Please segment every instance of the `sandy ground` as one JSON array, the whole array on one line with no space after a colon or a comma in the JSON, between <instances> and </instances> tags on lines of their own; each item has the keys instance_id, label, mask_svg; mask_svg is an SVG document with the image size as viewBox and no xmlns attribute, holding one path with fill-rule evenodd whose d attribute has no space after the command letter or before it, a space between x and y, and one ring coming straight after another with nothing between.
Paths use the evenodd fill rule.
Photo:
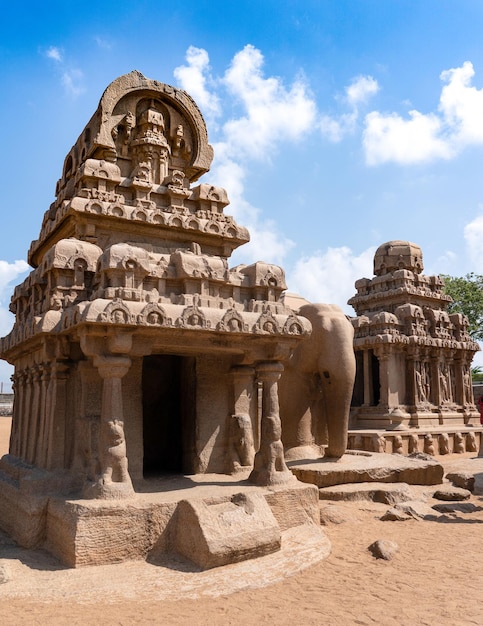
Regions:
<instances>
[{"instance_id":1,"label":"sandy ground","mask_svg":"<svg viewBox=\"0 0 483 626\"><path fill-rule=\"evenodd\" d=\"M305 565L316 562L317 551L328 551L324 536L297 531L284 538L284 553L199 574L181 563L160 564L134 563L73 570L64 568L43 551L20 550L4 535L0 535L0 565L8 568L12 580L0 586L0 625L34 624L71 625L99 624L227 625L248 626L257 624L298 625L452 625L483 625L483 497L473 496L474 512L449 514L436 521L381 522L379 518L388 509L387 505L371 503L350 503L336 504L345 522L325 526L324 531L333 548L327 558L299 572L297 552L303 546ZM396 541L400 548L392 561L377 560L368 552L368 546L378 538ZM467 454L449 462L448 457L439 458L446 464L483 473L483 460ZM7 452L10 419L0 417L0 454ZM291 576L283 578L284 570L290 570Z\"/></svg>"}]
</instances>

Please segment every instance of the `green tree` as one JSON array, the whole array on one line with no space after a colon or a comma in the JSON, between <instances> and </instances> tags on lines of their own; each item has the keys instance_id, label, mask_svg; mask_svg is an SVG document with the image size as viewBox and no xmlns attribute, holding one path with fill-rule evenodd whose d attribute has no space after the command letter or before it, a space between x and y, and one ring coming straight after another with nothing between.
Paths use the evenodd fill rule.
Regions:
<instances>
[{"instance_id":1,"label":"green tree","mask_svg":"<svg viewBox=\"0 0 483 626\"><path fill-rule=\"evenodd\" d=\"M447 275L442 275L444 282L444 292L452 297L454 302L448 308L449 313L453 313L457 312L465 314L469 321L469 332L473 340L478 341L483 341L483 275L476 274L472 272L462 277L454 277Z\"/></svg>"}]
</instances>

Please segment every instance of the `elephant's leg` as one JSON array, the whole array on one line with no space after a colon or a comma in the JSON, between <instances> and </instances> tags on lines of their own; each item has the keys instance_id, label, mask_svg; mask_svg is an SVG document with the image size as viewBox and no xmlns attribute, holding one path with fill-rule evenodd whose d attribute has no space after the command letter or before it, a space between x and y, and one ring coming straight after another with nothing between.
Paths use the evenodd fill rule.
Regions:
<instances>
[{"instance_id":1,"label":"elephant's leg","mask_svg":"<svg viewBox=\"0 0 483 626\"><path fill-rule=\"evenodd\" d=\"M319 370L325 407L325 415L328 437L328 446L325 452L325 456L339 458L345 453L347 445L350 407L355 373L355 361L351 345L346 359L342 353L336 368L325 368L323 361L319 362Z\"/></svg>"},{"instance_id":2,"label":"elephant's leg","mask_svg":"<svg viewBox=\"0 0 483 626\"><path fill-rule=\"evenodd\" d=\"M314 444L314 437L312 431L312 420L311 407L314 388L313 375L298 372L288 367L282 375L279 386L280 415L282 426L282 439L285 450L285 459L290 460L305 458L318 458L320 454L320 448Z\"/></svg>"}]
</instances>

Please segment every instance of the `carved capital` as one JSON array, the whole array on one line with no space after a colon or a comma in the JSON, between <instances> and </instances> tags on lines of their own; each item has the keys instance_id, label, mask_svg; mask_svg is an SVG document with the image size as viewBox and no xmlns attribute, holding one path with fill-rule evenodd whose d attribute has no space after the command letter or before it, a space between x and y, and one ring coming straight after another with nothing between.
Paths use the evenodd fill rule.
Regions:
<instances>
[{"instance_id":1,"label":"carved capital","mask_svg":"<svg viewBox=\"0 0 483 626\"><path fill-rule=\"evenodd\" d=\"M100 376L104 379L111 379L116 378L120 379L128 372L131 365L131 361L128 357L96 355L93 360L94 366L98 369Z\"/></svg>"}]
</instances>

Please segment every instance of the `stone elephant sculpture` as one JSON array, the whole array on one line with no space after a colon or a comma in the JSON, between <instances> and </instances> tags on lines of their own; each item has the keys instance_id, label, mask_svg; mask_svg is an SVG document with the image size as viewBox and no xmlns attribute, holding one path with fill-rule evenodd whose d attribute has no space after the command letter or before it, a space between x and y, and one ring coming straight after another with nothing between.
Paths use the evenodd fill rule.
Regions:
<instances>
[{"instance_id":1,"label":"stone elephant sculpture","mask_svg":"<svg viewBox=\"0 0 483 626\"><path fill-rule=\"evenodd\" d=\"M301 341L295 349L282 374L279 384L280 413L282 425L282 438L287 460L321 457L321 444L328 443L324 456L339 458L346 451L350 408L356 369L355 356L353 346L353 325L338 306L329 304L305 304L296 313L310 320L312 327L312 334Z\"/></svg>"}]
</instances>

